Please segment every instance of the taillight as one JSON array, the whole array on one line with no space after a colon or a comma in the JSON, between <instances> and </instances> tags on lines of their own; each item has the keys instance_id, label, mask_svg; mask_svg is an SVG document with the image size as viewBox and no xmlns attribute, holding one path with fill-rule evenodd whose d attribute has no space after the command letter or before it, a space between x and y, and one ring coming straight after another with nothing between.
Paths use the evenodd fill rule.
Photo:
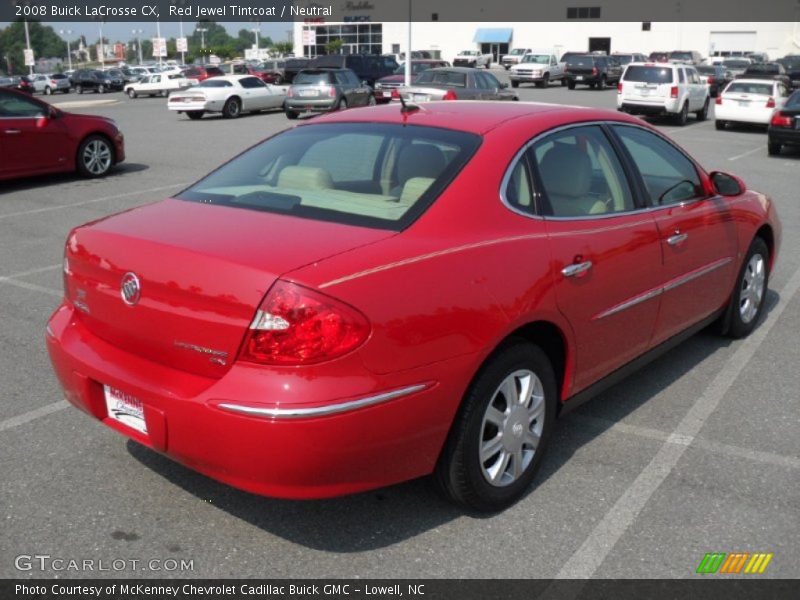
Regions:
<instances>
[{"instance_id":1,"label":"taillight","mask_svg":"<svg viewBox=\"0 0 800 600\"><path fill-rule=\"evenodd\" d=\"M334 86L330 86L327 91L329 97L334 98L336 97L336 89Z\"/></svg>"},{"instance_id":2,"label":"taillight","mask_svg":"<svg viewBox=\"0 0 800 600\"><path fill-rule=\"evenodd\" d=\"M262 303L250 327L240 360L271 365L302 365L318 363L339 357L359 347L369 336L370 326L365 316L347 304L313 290L289 282L278 280L271 289Z\"/></svg>"},{"instance_id":3,"label":"taillight","mask_svg":"<svg viewBox=\"0 0 800 600\"><path fill-rule=\"evenodd\" d=\"M287 91L287 97L291 98L294 97L294 91L293 87L289 87Z\"/></svg>"},{"instance_id":4,"label":"taillight","mask_svg":"<svg viewBox=\"0 0 800 600\"><path fill-rule=\"evenodd\" d=\"M773 97L769 97L768 102L767 100L766 108L775 108L776 106L775 100Z\"/></svg>"},{"instance_id":5,"label":"taillight","mask_svg":"<svg viewBox=\"0 0 800 600\"><path fill-rule=\"evenodd\" d=\"M715 104L718 105L722 105L723 101L722 96L718 95L715 100Z\"/></svg>"},{"instance_id":6,"label":"taillight","mask_svg":"<svg viewBox=\"0 0 800 600\"><path fill-rule=\"evenodd\" d=\"M391 94L391 98L394 99L400 99L400 94L398 90L396 89L392 89Z\"/></svg>"},{"instance_id":7,"label":"taillight","mask_svg":"<svg viewBox=\"0 0 800 600\"><path fill-rule=\"evenodd\" d=\"M443 100L457 100L457 95L455 91L451 89L444 94Z\"/></svg>"},{"instance_id":8,"label":"taillight","mask_svg":"<svg viewBox=\"0 0 800 600\"><path fill-rule=\"evenodd\" d=\"M623 85L620 81L617 86L617 90L618 94L622 94L623 89Z\"/></svg>"},{"instance_id":9,"label":"taillight","mask_svg":"<svg viewBox=\"0 0 800 600\"><path fill-rule=\"evenodd\" d=\"M777 127L792 127L793 123L793 118L782 113L779 112L772 116L771 125Z\"/></svg>"},{"instance_id":10,"label":"taillight","mask_svg":"<svg viewBox=\"0 0 800 600\"><path fill-rule=\"evenodd\" d=\"M707 83L709 84L713 84L715 80L713 76L709 76L707 79Z\"/></svg>"},{"instance_id":11,"label":"taillight","mask_svg":"<svg viewBox=\"0 0 800 600\"><path fill-rule=\"evenodd\" d=\"M678 86L672 86L670 92L670 97L673 98L678 98Z\"/></svg>"},{"instance_id":12,"label":"taillight","mask_svg":"<svg viewBox=\"0 0 800 600\"><path fill-rule=\"evenodd\" d=\"M592 75L597 75L598 73L598 69L595 67L593 67L592 70Z\"/></svg>"}]
</instances>

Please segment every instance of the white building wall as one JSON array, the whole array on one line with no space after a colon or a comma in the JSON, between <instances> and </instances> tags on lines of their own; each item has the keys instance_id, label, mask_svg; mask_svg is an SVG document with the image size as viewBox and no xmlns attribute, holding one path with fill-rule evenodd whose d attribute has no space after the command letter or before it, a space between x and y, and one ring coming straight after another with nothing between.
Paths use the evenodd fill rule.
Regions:
<instances>
[{"instance_id":1,"label":"white building wall","mask_svg":"<svg viewBox=\"0 0 800 600\"><path fill-rule=\"evenodd\" d=\"M512 28L514 32L510 47L555 48L558 52L587 50L589 37L611 37L611 52L639 51L648 54L653 51L697 50L704 56L710 55L711 32L756 32L756 46L752 51L765 52L773 59L792 53L800 53L800 24L788 22L761 22L753 23L731 22L708 23L652 22L650 31L642 31L642 22L613 22L578 20L575 21L498 23L476 22L415 22L412 27L412 45L414 50L439 50L443 59L450 60L461 50L477 48L473 41L476 30L480 28ZM403 22L384 22L383 27L383 53L391 52L393 44L399 44L402 51L406 51L407 24ZM302 35L303 23L294 23L295 53L302 54Z\"/></svg>"}]
</instances>

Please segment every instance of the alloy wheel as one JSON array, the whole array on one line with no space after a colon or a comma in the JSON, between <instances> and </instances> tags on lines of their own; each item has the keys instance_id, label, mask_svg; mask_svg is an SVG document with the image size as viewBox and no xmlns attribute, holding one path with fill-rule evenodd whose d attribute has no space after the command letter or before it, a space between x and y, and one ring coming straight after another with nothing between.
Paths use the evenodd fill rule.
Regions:
<instances>
[{"instance_id":1,"label":"alloy wheel","mask_svg":"<svg viewBox=\"0 0 800 600\"><path fill-rule=\"evenodd\" d=\"M85 146L82 158L83 163L87 171L95 175L100 175L104 173L111 167L112 157L111 150L107 143L99 139L93 139Z\"/></svg>"},{"instance_id":2,"label":"alloy wheel","mask_svg":"<svg viewBox=\"0 0 800 600\"><path fill-rule=\"evenodd\" d=\"M542 383L535 373L527 369L522 369L513 372L504 379L495 391L485 411L480 431L481 438L479 447L481 470L486 481L495 487L504 487L510 485L519 479L530 464L538 447L545 420L545 397Z\"/></svg>"},{"instance_id":3,"label":"alloy wheel","mask_svg":"<svg viewBox=\"0 0 800 600\"><path fill-rule=\"evenodd\" d=\"M750 259L746 267L742 278L739 308L741 319L743 323L748 324L756 317L760 308L764 292L766 277L765 259L759 254L754 254Z\"/></svg>"}]
</instances>

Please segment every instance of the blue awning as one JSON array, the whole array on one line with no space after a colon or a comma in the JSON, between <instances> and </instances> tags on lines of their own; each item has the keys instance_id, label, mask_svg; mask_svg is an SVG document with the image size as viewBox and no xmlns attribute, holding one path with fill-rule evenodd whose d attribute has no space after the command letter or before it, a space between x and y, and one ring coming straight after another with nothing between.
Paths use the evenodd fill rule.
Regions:
<instances>
[{"instance_id":1,"label":"blue awning","mask_svg":"<svg viewBox=\"0 0 800 600\"><path fill-rule=\"evenodd\" d=\"M480 28L476 30L473 42L478 43L505 44L510 43L513 33L513 28Z\"/></svg>"}]
</instances>

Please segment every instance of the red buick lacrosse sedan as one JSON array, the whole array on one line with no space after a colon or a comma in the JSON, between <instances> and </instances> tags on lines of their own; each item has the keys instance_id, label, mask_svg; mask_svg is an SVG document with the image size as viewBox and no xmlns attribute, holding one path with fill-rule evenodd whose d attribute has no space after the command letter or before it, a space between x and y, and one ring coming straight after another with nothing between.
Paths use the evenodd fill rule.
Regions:
<instances>
[{"instance_id":1,"label":"red buick lacrosse sedan","mask_svg":"<svg viewBox=\"0 0 800 600\"><path fill-rule=\"evenodd\" d=\"M524 494L541 464L556 417L710 323L729 336L744 337L758 324L782 230L772 201L730 174L706 171L671 140L638 119L615 112L552 105L443 102L402 109L394 105L339 112L287 130L256 145L174 197L78 227L67 238L64 262L65 299L47 325L46 341L53 364L68 401L106 425L213 478L250 492L286 498L315 498L356 492L431 474L447 497L474 510L499 510Z\"/></svg>"}]
</instances>

